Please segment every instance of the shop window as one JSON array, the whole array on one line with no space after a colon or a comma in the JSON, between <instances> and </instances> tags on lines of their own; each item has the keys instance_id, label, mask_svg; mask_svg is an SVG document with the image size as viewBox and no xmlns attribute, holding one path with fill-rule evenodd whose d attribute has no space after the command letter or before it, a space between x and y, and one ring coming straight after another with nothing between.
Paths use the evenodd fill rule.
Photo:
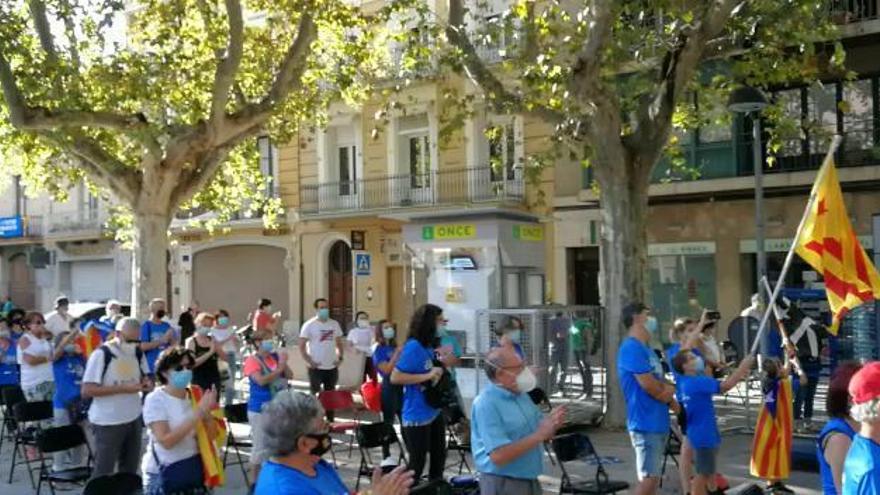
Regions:
<instances>
[{"instance_id":1,"label":"shop window","mask_svg":"<svg viewBox=\"0 0 880 495\"><path fill-rule=\"evenodd\" d=\"M698 316L703 308L717 308L715 284L716 280L714 255L671 255L669 256L653 256L648 259L651 277L651 306L663 329L670 327L675 318L683 316Z\"/></svg>"}]
</instances>

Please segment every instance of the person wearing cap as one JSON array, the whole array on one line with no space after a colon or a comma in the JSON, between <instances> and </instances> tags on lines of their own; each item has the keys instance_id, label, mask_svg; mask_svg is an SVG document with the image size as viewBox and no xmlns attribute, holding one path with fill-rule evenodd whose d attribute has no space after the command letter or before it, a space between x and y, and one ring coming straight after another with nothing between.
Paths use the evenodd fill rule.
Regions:
<instances>
[{"instance_id":1,"label":"person wearing cap","mask_svg":"<svg viewBox=\"0 0 880 495\"><path fill-rule=\"evenodd\" d=\"M622 310L622 324L629 329L628 336L622 341L618 350L617 361L619 384L626 402L627 426L636 456L636 465L639 482L634 493L638 495L655 494L658 489L661 472L661 464L670 427L668 408L678 413L681 409L674 396L675 387L665 381L661 362L649 344L652 338L658 338L659 324L645 304L633 301Z\"/></svg>"},{"instance_id":2,"label":"person wearing cap","mask_svg":"<svg viewBox=\"0 0 880 495\"><path fill-rule=\"evenodd\" d=\"M54 311L50 312L46 317L45 328L51 333L53 338L60 334L71 330L70 326L73 319L68 313L69 305L69 301L67 297L63 296L59 296L54 303Z\"/></svg>"},{"instance_id":3,"label":"person wearing cap","mask_svg":"<svg viewBox=\"0 0 880 495\"><path fill-rule=\"evenodd\" d=\"M867 364L854 375L849 385L849 392L852 403L851 416L860 423L860 428L854 437L844 464L842 480L842 495L880 495L880 362L875 361Z\"/></svg>"},{"instance_id":4,"label":"person wearing cap","mask_svg":"<svg viewBox=\"0 0 880 495\"><path fill-rule=\"evenodd\" d=\"M111 299L107 301L105 308L105 314L99 318L99 322L105 323L112 326L115 326L116 322L123 317L121 303L117 300Z\"/></svg>"},{"instance_id":5,"label":"person wearing cap","mask_svg":"<svg viewBox=\"0 0 880 495\"><path fill-rule=\"evenodd\" d=\"M557 408L545 417L527 394L536 386L535 376L511 346L500 346L492 349L487 356L485 371L491 383L477 396L472 406L471 447L476 468L479 473L480 493L484 495L540 495L542 491L538 478L543 473L543 443L552 439L564 421L565 407Z\"/></svg>"}]
</instances>

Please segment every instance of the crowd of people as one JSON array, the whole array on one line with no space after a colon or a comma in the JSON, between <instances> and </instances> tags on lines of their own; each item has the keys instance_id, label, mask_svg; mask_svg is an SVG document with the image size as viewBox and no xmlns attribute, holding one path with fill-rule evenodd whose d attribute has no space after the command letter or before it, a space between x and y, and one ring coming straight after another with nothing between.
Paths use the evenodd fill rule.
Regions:
<instances>
[{"instance_id":1,"label":"crowd of people","mask_svg":"<svg viewBox=\"0 0 880 495\"><path fill-rule=\"evenodd\" d=\"M0 386L19 386L28 401L52 401L55 419L36 426L42 428L78 424L88 433L94 478L120 473L141 474L145 494L210 493L211 444L223 435L219 401L232 406L245 391L235 389L239 377L246 382L246 405L253 445L250 460L251 491L259 495L350 494L333 465L322 458L332 446L329 428L336 418L322 407L318 394L338 388L340 366L346 359L363 358L363 380L380 383L381 421L390 427L399 425L408 459L406 465L374 472L373 495L405 495L414 484L444 479L449 421L465 423L482 495L537 495L543 492L538 478L544 471L544 444L553 439L566 420L566 406L544 415L529 395L538 383L523 347L525 325L513 315L496 328L492 346L484 358L489 385L481 390L467 415L454 376L464 351L440 307L428 303L417 309L404 329L385 319L372 323L367 313L358 311L347 333L331 316L327 299L314 301L314 316L302 324L294 355L281 336L280 313L272 311L269 299L260 299L245 332L238 331L226 310L203 311L193 302L173 325L163 299L152 299L145 322L123 315L121 303L110 300L99 322L79 322L69 314L69 300L59 296L50 315L9 308L0 330ZM699 495L720 493L718 460L721 441L712 397L729 391L752 373L755 362L750 355L734 366L726 363L713 334L713 314L705 311L699 319L680 318L671 326L665 359L654 350L661 330L647 305L635 303L626 307L621 318L628 332L617 353L618 382L626 401L627 427L635 455L639 495L657 493L662 459L671 431L681 439L679 474L684 492ZM838 365L831 378L826 403L830 420L818 434L816 450L825 494L871 495L880 493L880 363ZM548 373L559 394L564 393L568 360L572 355L581 375L585 397L593 393L589 357L595 351L593 327L557 312L548 325ZM761 367L766 409L775 408L795 380L803 385L802 404L811 398L810 372L799 364L797 349L790 345L780 360L764 359ZM90 460L82 447L54 454L51 469L63 470L82 466ZM289 387L296 359L307 366L310 393L298 392ZM784 492L784 476L767 475L768 488ZM390 444L383 445L383 466L393 464Z\"/></svg>"}]
</instances>

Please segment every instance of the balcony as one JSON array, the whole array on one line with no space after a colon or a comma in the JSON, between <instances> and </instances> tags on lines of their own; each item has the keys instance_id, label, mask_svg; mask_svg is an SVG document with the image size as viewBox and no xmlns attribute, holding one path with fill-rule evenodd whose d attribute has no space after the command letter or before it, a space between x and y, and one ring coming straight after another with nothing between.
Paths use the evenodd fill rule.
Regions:
<instances>
[{"instance_id":1,"label":"balcony","mask_svg":"<svg viewBox=\"0 0 880 495\"><path fill-rule=\"evenodd\" d=\"M50 213L46 219L45 226L45 235L48 237L100 237L104 235L104 224L108 219L105 211L101 209L88 208L88 209L65 211L54 211Z\"/></svg>"},{"instance_id":2,"label":"balcony","mask_svg":"<svg viewBox=\"0 0 880 495\"><path fill-rule=\"evenodd\" d=\"M0 217L0 241L8 241L21 242L21 240L42 238L44 234L44 217L30 215L28 216L18 216Z\"/></svg>"},{"instance_id":3,"label":"balcony","mask_svg":"<svg viewBox=\"0 0 880 495\"><path fill-rule=\"evenodd\" d=\"M405 174L385 176L352 181L305 184L301 187L301 200L300 213L304 216L316 216L332 214L357 213L457 205L492 205L503 204L512 205L523 204L525 199L525 184L521 169L512 169L505 172L488 167L483 167L438 171L422 174Z\"/></svg>"},{"instance_id":4,"label":"balcony","mask_svg":"<svg viewBox=\"0 0 880 495\"><path fill-rule=\"evenodd\" d=\"M878 6L880 0L828 0L828 7L832 21L837 24L844 25L880 19Z\"/></svg>"}]
</instances>

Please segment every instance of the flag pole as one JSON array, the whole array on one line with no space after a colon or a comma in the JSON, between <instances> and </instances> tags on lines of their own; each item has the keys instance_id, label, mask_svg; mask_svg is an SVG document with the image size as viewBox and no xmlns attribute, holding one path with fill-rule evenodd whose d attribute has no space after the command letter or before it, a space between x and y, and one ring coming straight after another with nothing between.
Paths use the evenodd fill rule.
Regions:
<instances>
[{"instance_id":1,"label":"flag pole","mask_svg":"<svg viewBox=\"0 0 880 495\"><path fill-rule=\"evenodd\" d=\"M749 353L751 356L756 354L758 345L762 338L766 330L771 311L774 306L773 302L777 299L783 287L785 278L793 260L795 252L795 248L798 244L801 235L807 219L817 198L817 193L815 185L827 169L827 165L832 158L839 145L842 140L842 135L836 134L823 161L822 167L818 173L812 190L792 243L787 253L781 272L770 297L770 302L765 310L764 315L761 321L757 335Z\"/></svg>"}]
</instances>

